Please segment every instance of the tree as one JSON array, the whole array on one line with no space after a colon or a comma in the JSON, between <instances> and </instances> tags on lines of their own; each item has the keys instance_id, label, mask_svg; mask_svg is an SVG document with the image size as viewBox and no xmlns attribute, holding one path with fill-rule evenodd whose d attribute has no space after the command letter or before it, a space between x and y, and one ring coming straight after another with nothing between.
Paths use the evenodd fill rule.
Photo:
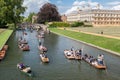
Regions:
<instances>
[{"instance_id":1,"label":"tree","mask_svg":"<svg viewBox=\"0 0 120 80\"><path fill-rule=\"evenodd\" d=\"M37 21L38 23L42 23L54 21L60 21L61 20L60 17L59 12L58 14L57 7L53 4L47 3L43 5L41 9L40 7L40 11L38 13L38 17Z\"/></svg>"},{"instance_id":2,"label":"tree","mask_svg":"<svg viewBox=\"0 0 120 80\"><path fill-rule=\"evenodd\" d=\"M30 13L26 21L32 23L32 18L35 14L36 15L33 11L32 13Z\"/></svg>"},{"instance_id":3,"label":"tree","mask_svg":"<svg viewBox=\"0 0 120 80\"><path fill-rule=\"evenodd\" d=\"M0 17L1 18L0 20L5 23L8 23L11 24L11 23L14 23L16 25L20 21L21 18L21 14L23 14L25 12L25 9L27 8L22 6L24 0L0 0L0 6L1 8L0 8L0 16L2 16L2 17ZM2 19L2 20L1 19ZM0 25L1 25L1 24Z\"/></svg>"},{"instance_id":4,"label":"tree","mask_svg":"<svg viewBox=\"0 0 120 80\"><path fill-rule=\"evenodd\" d=\"M4 18L5 18L5 12L7 8L7 7L3 5L7 5L6 4L4 0L0 0L0 27L4 27L2 26L6 25L6 22Z\"/></svg>"}]
</instances>

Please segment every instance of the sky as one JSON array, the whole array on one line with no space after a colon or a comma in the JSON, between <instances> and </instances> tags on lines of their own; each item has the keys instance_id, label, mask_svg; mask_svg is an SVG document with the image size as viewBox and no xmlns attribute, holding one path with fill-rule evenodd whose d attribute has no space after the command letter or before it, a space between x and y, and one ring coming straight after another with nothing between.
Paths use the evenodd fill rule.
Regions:
<instances>
[{"instance_id":1,"label":"sky","mask_svg":"<svg viewBox=\"0 0 120 80\"><path fill-rule=\"evenodd\" d=\"M90 8L95 9L96 9L98 4L100 7L100 9L109 9L116 10L120 10L120 0L24 0L23 6L26 6L27 8L25 14L24 12L24 16L25 16L27 17L31 11L32 12L38 13L40 9L45 3L49 3L54 4L57 6L58 10L61 15L66 14L66 15L78 10L78 9L82 9L81 10Z\"/></svg>"}]
</instances>

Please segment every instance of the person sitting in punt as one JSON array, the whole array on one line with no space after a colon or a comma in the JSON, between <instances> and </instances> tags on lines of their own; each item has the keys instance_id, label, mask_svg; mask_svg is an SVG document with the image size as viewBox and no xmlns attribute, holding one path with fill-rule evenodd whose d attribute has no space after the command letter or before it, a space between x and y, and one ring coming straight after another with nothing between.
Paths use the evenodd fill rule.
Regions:
<instances>
[{"instance_id":1,"label":"person sitting in punt","mask_svg":"<svg viewBox=\"0 0 120 80\"><path fill-rule=\"evenodd\" d=\"M72 53L69 51L67 52L67 56L71 56Z\"/></svg>"},{"instance_id":2,"label":"person sitting in punt","mask_svg":"<svg viewBox=\"0 0 120 80\"><path fill-rule=\"evenodd\" d=\"M71 51L74 51L74 48L72 46Z\"/></svg>"},{"instance_id":3,"label":"person sitting in punt","mask_svg":"<svg viewBox=\"0 0 120 80\"><path fill-rule=\"evenodd\" d=\"M45 55L45 58L47 58L47 55Z\"/></svg>"},{"instance_id":4,"label":"person sitting in punt","mask_svg":"<svg viewBox=\"0 0 120 80\"><path fill-rule=\"evenodd\" d=\"M91 64L94 60L93 56L91 56L90 58L90 62Z\"/></svg>"},{"instance_id":5,"label":"person sitting in punt","mask_svg":"<svg viewBox=\"0 0 120 80\"><path fill-rule=\"evenodd\" d=\"M98 65L97 59L94 59L91 64L94 65L98 66L96 65Z\"/></svg>"},{"instance_id":6,"label":"person sitting in punt","mask_svg":"<svg viewBox=\"0 0 120 80\"><path fill-rule=\"evenodd\" d=\"M25 47L25 44L22 44L20 45L22 49L23 48Z\"/></svg>"},{"instance_id":7,"label":"person sitting in punt","mask_svg":"<svg viewBox=\"0 0 120 80\"><path fill-rule=\"evenodd\" d=\"M42 57L45 57L45 54L42 54Z\"/></svg>"},{"instance_id":8,"label":"person sitting in punt","mask_svg":"<svg viewBox=\"0 0 120 80\"><path fill-rule=\"evenodd\" d=\"M90 63L90 60L91 56L87 57L86 56L86 61Z\"/></svg>"},{"instance_id":9,"label":"person sitting in punt","mask_svg":"<svg viewBox=\"0 0 120 80\"><path fill-rule=\"evenodd\" d=\"M25 65L22 63L18 64L20 65L20 68L21 70L25 68Z\"/></svg>"},{"instance_id":10,"label":"person sitting in punt","mask_svg":"<svg viewBox=\"0 0 120 80\"><path fill-rule=\"evenodd\" d=\"M79 56L80 55L79 50L76 50L75 53L76 56Z\"/></svg>"},{"instance_id":11,"label":"person sitting in punt","mask_svg":"<svg viewBox=\"0 0 120 80\"><path fill-rule=\"evenodd\" d=\"M79 55L82 55L82 49L79 49Z\"/></svg>"},{"instance_id":12,"label":"person sitting in punt","mask_svg":"<svg viewBox=\"0 0 120 80\"><path fill-rule=\"evenodd\" d=\"M86 53L84 56L84 59L88 58L88 55Z\"/></svg>"}]
</instances>

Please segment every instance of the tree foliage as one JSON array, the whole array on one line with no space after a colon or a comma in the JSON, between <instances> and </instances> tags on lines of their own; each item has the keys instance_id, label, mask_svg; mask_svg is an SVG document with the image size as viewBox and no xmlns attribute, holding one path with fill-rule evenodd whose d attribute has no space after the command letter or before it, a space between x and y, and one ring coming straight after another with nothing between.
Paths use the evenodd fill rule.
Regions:
<instances>
[{"instance_id":1,"label":"tree foliage","mask_svg":"<svg viewBox=\"0 0 120 80\"><path fill-rule=\"evenodd\" d=\"M84 26L84 23L82 22L75 22L71 24L71 27L75 27Z\"/></svg>"},{"instance_id":2,"label":"tree foliage","mask_svg":"<svg viewBox=\"0 0 120 80\"><path fill-rule=\"evenodd\" d=\"M37 22L39 23L43 22L42 23L54 21L60 21L60 16L57 10L57 7L53 4L47 3L43 5L41 9L40 7L40 11L38 13L38 18Z\"/></svg>"},{"instance_id":3,"label":"tree foliage","mask_svg":"<svg viewBox=\"0 0 120 80\"><path fill-rule=\"evenodd\" d=\"M0 0L0 26L3 26L7 24L8 22L9 24L14 23L16 26L16 22L17 24L19 22L21 18L21 14L24 13L24 12L26 8L22 6L24 0Z\"/></svg>"},{"instance_id":4,"label":"tree foliage","mask_svg":"<svg viewBox=\"0 0 120 80\"><path fill-rule=\"evenodd\" d=\"M33 11L32 14L31 12L26 20L26 22L28 22L32 23L32 18L35 14L36 15Z\"/></svg>"},{"instance_id":5,"label":"tree foliage","mask_svg":"<svg viewBox=\"0 0 120 80\"><path fill-rule=\"evenodd\" d=\"M53 22L53 23L48 26L51 27L69 27L71 25L69 23L61 22Z\"/></svg>"}]
</instances>

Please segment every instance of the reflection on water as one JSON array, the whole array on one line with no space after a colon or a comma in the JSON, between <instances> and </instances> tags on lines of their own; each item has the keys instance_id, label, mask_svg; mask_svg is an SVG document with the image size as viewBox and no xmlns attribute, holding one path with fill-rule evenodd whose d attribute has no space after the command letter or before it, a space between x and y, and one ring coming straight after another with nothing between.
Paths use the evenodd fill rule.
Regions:
<instances>
[{"instance_id":1,"label":"reflection on water","mask_svg":"<svg viewBox=\"0 0 120 80\"><path fill-rule=\"evenodd\" d=\"M40 58L39 55L40 51L38 49L38 41L36 35L37 34L34 30L33 34L27 31L28 35L24 36L28 41L30 47L30 51L23 52L18 48L17 43L18 37L22 35L21 31L18 31L12 35L8 42L9 46L9 50L7 52L6 56L4 60L0 62L0 80L120 80L119 73L120 75L120 68L119 70L120 64L117 64L120 62L120 58L116 56L114 56L103 51L88 46L76 41L68 39L64 37L53 34L47 34L45 37L44 44L48 49L48 50L47 54L50 60L50 63L46 64L42 63ZM101 53L105 55L105 61L107 66L107 70L100 70L96 69L85 62L83 61L67 60L64 55L63 52L63 50L67 48L70 49L73 45L75 49L83 48L84 52L84 53L88 53L96 57L97 55ZM23 74L16 68L16 64L20 62L22 62L28 65L30 65L33 71L34 75L34 77L29 77Z\"/></svg>"}]
</instances>

